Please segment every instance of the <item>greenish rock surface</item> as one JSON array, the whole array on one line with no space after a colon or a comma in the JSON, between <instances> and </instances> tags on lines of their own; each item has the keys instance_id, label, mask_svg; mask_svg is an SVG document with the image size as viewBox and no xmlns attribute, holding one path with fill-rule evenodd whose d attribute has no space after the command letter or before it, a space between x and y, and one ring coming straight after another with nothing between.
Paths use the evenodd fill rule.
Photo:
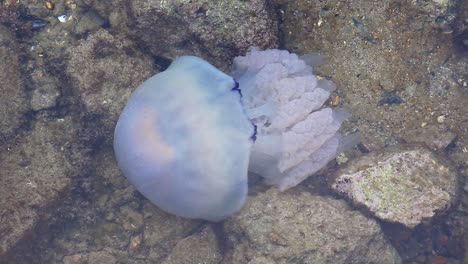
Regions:
<instances>
[{"instance_id":1,"label":"greenish rock surface","mask_svg":"<svg viewBox=\"0 0 468 264\"><path fill-rule=\"evenodd\" d=\"M439 211L446 211L456 199L458 186L457 181L457 174L450 165L443 161L430 151L422 147L399 147L362 157L349 163L345 168L338 172L338 176L333 185L333 189L342 194L356 204L366 206L376 217L389 222L400 223L408 227L412 228L424 221L430 219Z\"/></svg>"}]
</instances>

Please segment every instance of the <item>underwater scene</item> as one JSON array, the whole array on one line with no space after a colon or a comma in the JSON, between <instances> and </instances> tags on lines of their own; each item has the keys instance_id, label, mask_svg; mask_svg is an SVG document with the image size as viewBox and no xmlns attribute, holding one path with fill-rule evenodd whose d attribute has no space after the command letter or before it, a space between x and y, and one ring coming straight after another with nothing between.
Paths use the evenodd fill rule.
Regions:
<instances>
[{"instance_id":1,"label":"underwater scene","mask_svg":"<svg viewBox=\"0 0 468 264\"><path fill-rule=\"evenodd\" d=\"M0 0L0 264L323 264L468 264L468 0L296 0L99 0Z\"/></svg>"}]
</instances>

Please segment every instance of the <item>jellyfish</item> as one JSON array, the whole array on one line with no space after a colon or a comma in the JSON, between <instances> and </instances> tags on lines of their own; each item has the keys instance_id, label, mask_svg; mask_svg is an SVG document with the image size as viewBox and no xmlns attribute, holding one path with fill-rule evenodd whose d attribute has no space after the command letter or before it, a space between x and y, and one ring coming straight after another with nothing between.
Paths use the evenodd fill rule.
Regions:
<instances>
[{"instance_id":1,"label":"jellyfish","mask_svg":"<svg viewBox=\"0 0 468 264\"><path fill-rule=\"evenodd\" d=\"M164 71L155 75L144 82L133 92L122 112L115 128L114 137L114 151L118 165L125 176L145 197L165 211L181 217L219 221L238 211L245 202L247 194L247 176L250 151L255 135L255 128L248 118L242 104L238 84L233 78L219 70L204 60L194 56L183 56L178 58Z\"/></svg>"}]
</instances>

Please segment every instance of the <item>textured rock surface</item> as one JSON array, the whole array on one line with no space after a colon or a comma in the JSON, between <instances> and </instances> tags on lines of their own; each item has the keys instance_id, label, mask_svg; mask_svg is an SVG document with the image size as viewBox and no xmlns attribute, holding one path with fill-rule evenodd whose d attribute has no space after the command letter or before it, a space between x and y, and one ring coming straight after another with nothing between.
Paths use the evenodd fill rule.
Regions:
<instances>
[{"instance_id":1,"label":"textured rock surface","mask_svg":"<svg viewBox=\"0 0 468 264\"><path fill-rule=\"evenodd\" d=\"M112 254L112 252L100 251L98 252L92 252L84 254L79 254L67 256L63 258L63 264L113 264L117 263L117 259Z\"/></svg>"},{"instance_id":2,"label":"textured rock surface","mask_svg":"<svg viewBox=\"0 0 468 264\"><path fill-rule=\"evenodd\" d=\"M73 81L73 86L77 88L77 91L87 111L91 113L101 115L108 131L113 130L116 118L133 90L142 82L153 74L152 62L140 52L134 49L130 41L122 38L115 37L104 30L99 30L81 42L76 46L68 49L68 53L70 57L67 68L67 72Z\"/></svg>"},{"instance_id":3,"label":"textured rock surface","mask_svg":"<svg viewBox=\"0 0 468 264\"><path fill-rule=\"evenodd\" d=\"M456 199L458 183L457 174L450 165L443 162L430 151L422 147L388 149L382 153L373 153L353 161L344 168L338 172L338 177L333 185L334 189L345 196L356 204L365 206L376 216L383 220L403 224L410 228L414 227L423 221L431 219L437 212L447 210Z\"/></svg>"},{"instance_id":4,"label":"textured rock surface","mask_svg":"<svg viewBox=\"0 0 468 264\"><path fill-rule=\"evenodd\" d=\"M143 231L144 243L149 251L144 252L147 257L148 261L156 263L161 262L169 255L180 240L189 236L200 225L199 221L195 221L172 216L155 207L154 205L147 202L144 207L145 225Z\"/></svg>"},{"instance_id":5,"label":"textured rock surface","mask_svg":"<svg viewBox=\"0 0 468 264\"><path fill-rule=\"evenodd\" d=\"M116 102L122 106L126 95L138 85L139 80L130 81L133 75L145 78L140 71L147 67L126 67L127 61L155 64L161 70L176 55L193 53L201 56L225 70L229 69L233 57L245 54L243 49L250 45L263 47L277 46L299 54L319 51L328 58L327 63L317 68L317 73L334 81L338 88L331 96L333 105L349 105L352 115L346 131L360 130L365 148L373 150L413 140L405 132L434 127L445 136L438 147L443 147L453 135L457 137L439 154L449 156L464 173L466 186L468 161L466 121L467 111L466 51L468 2L460 0L442 2L463 4L453 23L454 33L447 32L446 27L435 24L437 17L454 14L449 4L438 10L436 1L374 1L362 0L340 1L291 1L283 0L261 1L130 1L62 0L48 1L24 0L19 1L0 1L0 23L17 30L18 43L8 34L1 34L0 49L12 63L0 73L0 83L11 83L0 97L10 107L0 108L1 137L8 130L7 138L2 138L0 184L0 208L14 207L18 212L8 215L2 223L14 224L9 215L31 213L31 217L14 226L19 243L8 240L10 249L0 256L0 263L87 263L91 260L127 263L162 263L178 243L197 234L200 223L176 218L163 213L143 199L128 183L115 165L111 144L113 123L121 107L100 104L99 98L113 99L114 93L124 97ZM420 225L412 231L386 232L406 263L430 263L434 260L445 260L449 263L465 263L468 250L466 225L468 191L462 197L463 205L451 212L452 224L444 218L433 222L430 226ZM42 180L50 179L58 188L44 188L48 198L31 207L23 207L14 200L6 181L27 182L29 175ZM43 150L65 142L75 142L65 148L75 162L85 155L87 166L73 165L78 171L58 180L53 175L61 175L62 152L49 153ZM240 234L238 239L229 237L236 244L227 246L254 244L261 248L277 246L256 237L246 238ZM39 172L19 168L20 152L27 148ZM34 33L30 30L29 14L50 22ZM25 198L29 205L36 195L28 185L12 185L30 196ZM273 263L273 254L251 258L251 263ZM72 123L56 130L50 128L61 118ZM323 185L315 185L315 180L302 184L325 193ZM255 254L257 248L237 248L237 257L250 249ZM93 11L105 21L89 20ZM67 14L69 19L62 24L56 17ZM35 127L47 127L48 134L35 131ZM228 256L222 247L223 263L229 263ZM420 135L428 142L435 134ZM55 3L53 9L46 8L44 2ZM108 31L95 32L100 24ZM228 9L229 4L240 5L238 9ZM287 192L286 197L291 205L295 203ZM340 240L351 241L353 237L343 236ZM27 100L35 111L28 111ZM149 75L156 73L150 65ZM274 234L272 240L282 242ZM5 238L3 228L0 237ZM400 232L402 237L393 238Z\"/></svg>"},{"instance_id":6,"label":"textured rock surface","mask_svg":"<svg viewBox=\"0 0 468 264\"><path fill-rule=\"evenodd\" d=\"M214 57L227 60L231 57L217 48L223 46L231 47L234 51L243 53L251 46L269 47L276 44L276 23L270 17L267 4L265 0L243 1L187 1L183 0L167 2L163 4L159 1L135 1L133 5L139 31L145 34L139 34L147 45L157 54L168 52L167 47L183 47L185 42L194 41L199 45L193 45L199 49L191 52L207 52ZM180 27L180 24L185 25L187 30L186 34L178 34L178 39L167 39L172 42L167 43L161 42L161 38L158 36L159 30L152 34L154 28L159 28L163 27L165 31L174 31L174 26ZM187 53L187 48L181 50ZM168 16L172 20L165 20Z\"/></svg>"},{"instance_id":7,"label":"textured rock surface","mask_svg":"<svg viewBox=\"0 0 468 264\"><path fill-rule=\"evenodd\" d=\"M229 241L234 245L230 256L232 263L392 263L401 263L399 256L393 247L385 240L378 224L375 220L368 219L359 212L351 210L344 201L312 195L306 192L287 192L281 193L275 189L271 189L266 192L251 198L241 212L226 221L225 230Z\"/></svg>"},{"instance_id":8,"label":"textured rock surface","mask_svg":"<svg viewBox=\"0 0 468 264\"><path fill-rule=\"evenodd\" d=\"M429 127L435 126L437 130L418 135L417 142L430 142L434 137L445 143L430 146L431 148L445 145L450 132L456 136L455 140L440 153L454 162L456 167L465 170L468 166L468 134L466 128L467 105L468 95L466 71L468 64L465 41L468 35L468 2L460 0L444 1L450 5L461 4L457 8L445 7L437 11L444 15L455 12L457 16L453 23L454 33L449 34L443 27L433 25L437 18L429 13L437 8L436 1L381 1L378 5L366 0L338 1L317 1L312 4L308 1L273 0L277 5L278 15L281 20L280 31L285 37L281 39L284 47L297 53L317 51L327 56L327 63L315 69L320 76L329 76L337 85L337 94L343 103L350 108L352 116L344 126L347 131L359 130L365 151L383 149L393 145L413 142L409 135L408 131L422 131ZM464 264L463 254L453 254L435 247L431 229L446 229L447 227L435 220L427 232L420 232L428 226L421 225L412 233L405 232L406 239L398 240L394 245L398 247L405 262L412 263L429 263L437 256L449 256ZM466 218L467 210L456 212ZM390 103L378 105L384 99ZM462 194L462 200L466 200L468 195ZM448 235L450 243L457 243ZM444 116L446 120L440 121L439 116ZM397 232L389 232L391 237ZM447 233L454 233L449 228ZM465 238L468 231L465 227ZM429 240L433 243L422 243Z\"/></svg>"},{"instance_id":9,"label":"textured rock surface","mask_svg":"<svg viewBox=\"0 0 468 264\"><path fill-rule=\"evenodd\" d=\"M409 130L415 130L425 125L438 125L442 131L450 131L458 136L458 146L466 146L468 141L463 118L468 115L466 106L467 94L463 87L466 82L466 69L468 65L466 55L443 29L431 25L436 18L429 13L437 7L435 1L408 1L402 2L384 1L376 7L365 0L355 0L351 2L335 1L321 1L312 6L304 1L294 1L274 0L279 6L283 20L279 28L289 36L285 40L285 47L297 53L316 51L326 55L328 61L314 70L321 76L333 76L332 80L338 85L337 93L350 108L352 115L351 122L353 129L359 128L364 144L370 149L378 149L400 143L402 135ZM454 159L464 166L468 165L468 152L464 152L462 147L457 147L452 154ZM454 0L449 3L466 5L466 1ZM445 122L439 124L436 117L445 116ZM447 5L440 12L447 14ZM384 98L389 104L379 104ZM430 50L431 56L426 56ZM460 16L460 20L467 19ZM460 7L459 10L468 9Z\"/></svg>"},{"instance_id":10,"label":"textured rock surface","mask_svg":"<svg viewBox=\"0 0 468 264\"><path fill-rule=\"evenodd\" d=\"M220 251L217 246L216 236L215 235L212 228L206 227L197 233L183 239L179 241L172 251L170 255L164 260L163 264L176 264L180 263L195 264L201 263L206 264L214 264L219 263L222 259L222 255Z\"/></svg>"},{"instance_id":11,"label":"textured rock surface","mask_svg":"<svg viewBox=\"0 0 468 264\"><path fill-rule=\"evenodd\" d=\"M177 56L191 54L201 56L218 66L226 68L233 56L245 53L249 47L256 46L263 48L276 46L278 41L277 28L277 22L267 1L263 0L244 1L240 0L230 1L210 1L206 0L198 1L176 0L177 1L142 0L132 1L129 5L127 1L120 0L116 3L112 3L112 7L107 6L111 3L97 3L96 7L99 12L108 17L111 25L133 37L139 39L142 43L152 54L173 59Z\"/></svg>"},{"instance_id":12,"label":"textured rock surface","mask_svg":"<svg viewBox=\"0 0 468 264\"><path fill-rule=\"evenodd\" d=\"M31 100L30 102L32 110L37 111L51 108L57 106L57 100L61 94L59 87L60 86L60 82L56 80L56 79L40 69L35 69L31 75L33 81L36 88L32 93Z\"/></svg>"},{"instance_id":13,"label":"textured rock surface","mask_svg":"<svg viewBox=\"0 0 468 264\"><path fill-rule=\"evenodd\" d=\"M20 58L19 59L16 40L11 32L9 32L7 28L0 24L0 91L0 146L2 146L10 141L14 135L16 130L25 121L22 117L28 108L23 81L21 77Z\"/></svg>"},{"instance_id":14,"label":"textured rock surface","mask_svg":"<svg viewBox=\"0 0 468 264\"><path fill-rule=\"evenodd\" d=\"M456 134L446 130L439 128L436 126L426 126L428 127L423 127L412 130L408 130L403 137L405 141L415 143L420 143L425 145L432 150L437 151L441 151L447 148L453 143L456 138Z\"/></svg>"},{"instance_id":15,"label":"textured rock surface","mask_svg":"<svg viewBox=\"0 0 468 264\"><path fill-rule=\"evenodd\" d=\"M32 131L11 147L9 151L0 151L0 169L1 173L0 190L1 197L0 204L0 256L17 242L29 229L33 228L43 213L46 206L57 199L59 195L71 181L71 177L75 175L73 166L77 164L80 159L79 155L75 156L70 149L73 145L73 136L62 131L73 131L74 125L71 119L41 120L36 123Z\"/></svg>"},{"instance_id":16,"label":"textured rock surface","mask_svg":"<svg viewBox=\"0 0 468 264\"><path fill-rule=\"evenodd\" d=\"M453 32L453 25L456 18L457 14L462 8L462 0L430 0L432 1L415 2L411 2L415 7L427 14L428 18L432 26L441 29L444 33L448 34Z\"/></svg>"}]
</instances>

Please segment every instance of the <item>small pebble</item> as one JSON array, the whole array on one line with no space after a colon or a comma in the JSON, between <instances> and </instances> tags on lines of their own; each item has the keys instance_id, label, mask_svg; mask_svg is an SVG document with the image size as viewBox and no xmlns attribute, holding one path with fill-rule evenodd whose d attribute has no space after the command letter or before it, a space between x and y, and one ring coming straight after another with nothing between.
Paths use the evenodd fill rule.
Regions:
<instances>
[{"instance_id":1,"label":"small pebble","mask_svg":"<svg viewBox=\"0 0 468 264\"><path fill-rule=\"evenodd\" d=\"M404 102L404 100L398 95L393 92L385 92L382 99L378 102L378 106L387 105L398 105Z\"/></svg>"},{"instance_id":2,"label":"small pebble","mask_svg":"<svg viewBox=\"0 0 468 264\"><path fill-rule=\"evenodd\" d=\"M439 123L443 123L445 120L445 116L443 115L437 117L437 122Z\"/></svg>"},{"instance_id":3,"label":"small pebble","mask_svg":"<svg viewBox=\"0 0 468 264\"><path fill-rule=\"evenodd\" d=\"M48 21L40 19L35 19L32 21L31 28L33 30L37 30L45 26L46 24L47 26Z\"/></svg>"},{"instance_id":4,"label":"small pebble","mask_svg":"<svg viewBox=\"0 0 468 264\"><path fill-rule=\"evenodd\" d=\"M54 3L48 1L44 3L46 4L45 5L48 10L52 10L54 7Z\"/></svg>"},{"instance_id":5,"label":"small pebble","mask_svg":"<svg viewBox=\"0 0 468 264\"><path fill-rule=\"evenodd\" d=\"M58 16L57 18L61 23L65 23L67 20L67 15L60 15L62 16Z\"/></svg>"},{"instance_id":6,"label":"small pebble","mask_svg":"<svg viewBox=\"0 0 468 264\"><path fill-rule=\"evenodd\" d=\"M139 235L140 236L136 236L132 237L130 242L128 250L132 253L136 252L140 247L142 241L142 237Z\"/></svg>"},{"instance_id":7,"label":"small pebble","mask_svg":"<svg viewBox=\"0 0 468 264\"><path fill-rule=\"evenodd\" d=\"M333 106L338 106L340 102L340 97L337 95L335 95L331 97L331 103L329 103Z\"/></svg>"},{"instance_id":8,"label":"small pebble","mask_svg":"<svg viewBox=\"0 0 468 264\"><path fill-rule=\"evenodd\" d=\"M338 165L340 165L346 163L349 159L345 153L341 153L337 155L336 159L335 159Z\"/></svg>"}]
</instances>

